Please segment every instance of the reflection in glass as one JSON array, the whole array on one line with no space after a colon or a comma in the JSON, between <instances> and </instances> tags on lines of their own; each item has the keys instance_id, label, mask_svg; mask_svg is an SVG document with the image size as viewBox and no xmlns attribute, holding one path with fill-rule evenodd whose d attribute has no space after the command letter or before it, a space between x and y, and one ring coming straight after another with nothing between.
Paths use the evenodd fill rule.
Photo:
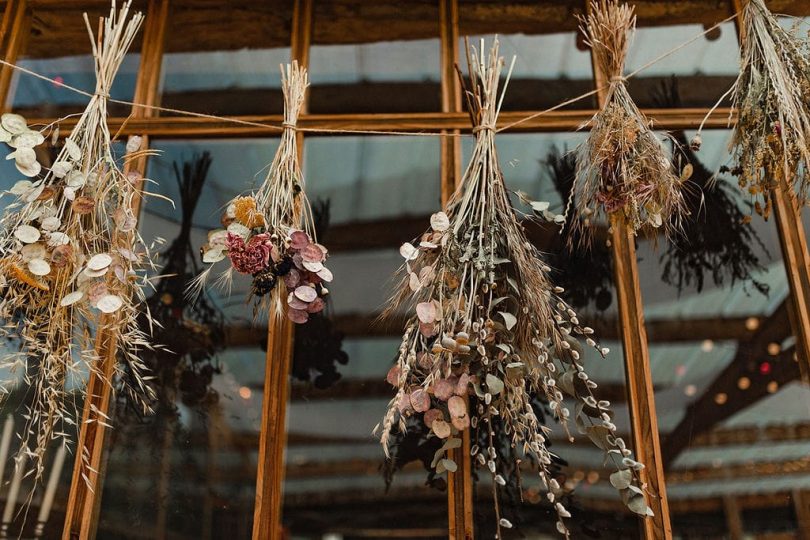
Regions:
<instances>
[{"instance_id":1,"label":"reflection in glass","mask_svg":"<svg viewBox=\"0 0 810 540\"><path fill-rule=\"evenodd\" d=\"M810 445L805 428L810 410L810 392L801 380L788 313L788 287L775 225L754 215L750 226L761 241L750 243L762 266L752 271L750 279L725 280L720 283L708 276L700 291L695 283L680 288L660 282L659 254L648 241L639 240L639 271L644 302L661 443L666 467L667 490L675 534L687 538L718 538L731 536L781 534L791 538L798 534L796 512L801 508L803 493L810 483L805 461ZM716 172L729 161L726 130L703 132L703 147L692 164ZM735 179L722 171L717 179L736 189ZM746 216L752 213L737 192L735 198ZM720 239L730 233L715 228L709 232ZM707 216L691 216L705 224ZM766 286L758 289L755 280Z\"/></svg>"},{"instance_id":2,"label":"reflection in glass","mask_svg":"<svg viewBox=\"0 0 810 540\"><path fill-rule=\"evenodd\" d=\"M178 279L168 274L194 274L198 251L210 229L218 228L225 203L250 186L251 179L271 160L276 142L263 140L232 141L165 141L154 145L159 154L150 158L148 176L160 182L151 190L177 202L177 210L160 198L148 197L142 214L141 233L147 239L163 236L168 242L157 249L177 256L161 261L168 266L150 303L172 331L163 334L172 353L144 353L143 360L154 364L159 399L154 415L143 415L119 401L108 445L110 449L99 521L99 536L122 538L246 538L251 536L254 501L257 452L261 418L265 353L261 348L267 316L255 318L243 300L250 280L235 281L231 297L216 288L207 292L207 304L184 305L182 290L188 276L180 276L180 287L164 286L164 280ZM169 248L177 237L186 250ZM185 266L176 260L185 256Z\"/></svg>"}]
</instances>

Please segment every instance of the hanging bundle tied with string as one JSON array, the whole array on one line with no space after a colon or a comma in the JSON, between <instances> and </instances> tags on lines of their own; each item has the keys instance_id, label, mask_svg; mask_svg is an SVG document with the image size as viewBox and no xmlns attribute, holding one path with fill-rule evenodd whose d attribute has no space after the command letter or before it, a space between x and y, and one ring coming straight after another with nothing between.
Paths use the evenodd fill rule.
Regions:
<instances>
[{"instance_id":1,"label":"hanging bundle tied with string","mask_svg":"<svg viewBox=\"0 0 810 540\"><path fill-rule=\"evenodd\" d=\"M235 198L228 206L221 220L225 228L211 231L208 236L208 243L201 249L204 262L213 264L227 258L231 265L220 274L219 283L225 286L230 284L234 272L251 275L253 279L250 297L260 299L256 306L265 304L261 301L268 298L272 311L278 316L286 309L287 317L295 323L305 323L311 314L323 311L325 304L323 297L329 293L324 283L332 281L332 274L324 265L328 252L324 246L317 243L311 209L304 191L304 181L299 162L297 138L295 128L299 114L303 106L308 82L306 70L295 63L281 67L282 90L284 98L284 128L279 146L264 182L254 194ZM213 268L211 265L190 286L189 291L193 296L199 293ZM277 287L278 280L284 281L285 289Z\"/></svg>"},{"instance_id":2,"label":"hanging bundle tied with string","mask_svg":"<svg viewBox=\"0 0 810 540\"><path fill-rule=\"evenodd\" d=\"M771 190L781 182L794 187L800 203L805 205L810 188L810 42L783 28L762 0L748 0L742 12L741 68L733 88L733 104L738 113L731 144L736 164L732 171L738 178L740 187L750 195L756 212L767 219L772 209Z\"/></svg>"},{"instance_id":3,"label":"hanging bundle tied with string","mask_svg":"<svg viewBox=\"0 0 810 540\"><path fill-rule=\"evenodd\" d=\"M582 22L581 29L588 44L592 49L597 69L609 78L603 108L588 121L591 127L587 140L577 148L576 178L565 214L571 219L569 242L575 241L588 245L592 239L591 224L618 215L636 233L644 227L661 228L668 237L677 231L683 210L681 184L686 179L677 177L665 147L650 127L650 123L632 100L622 75L631 32L636 27L633 7L619 4L614 0L600 0L591 2L591 13Z\"/></svg>"},{"instance_id":4,"label":"hanging bundle tied with string","mask_svg":"<svg viewBox=\"0 0 810 540\"><path fill-rule=\"evenodd\" d=\"M40 166L30 143L44 143L44 135L27 129L24 119L16 115L3 115L1 135L15 150L11 155L20 171L31 179L18 182L6 193L14 197L0 221L0 273L3 283L0 304L3 336L19 346L19 352L3 355L0 364L6 374L6 392L21 382L30 389L26 403L26 426L21 436L21 458L31 459L36 479L41 476L46 449L55 438L67 441L77 422L76 413L83 400L81 394L88 371L95 372L106 385L113 385L122 369L128 372L124 389L147 411L151 394L138 353L151 345L137 322L146 279L142 270L151 264L149 251L137 233L133 207L142 195L140 175L123 173L114 155L107 120L107 97L120 65L142 22L141 13L129 14L130 2L126 2L117 12L114 3L109 16L102 19L96 37L85 14L85 19L92 44L97 80L95 94L49 168ZM105 356L113 356L117 338L118 362L111 377L100 367ZM134 159L144 153L137 150L139 138L132 138L125 160ZM106 421L92 416L89 421Z\"/></svg>"},{"instance_id":5,"label":"hanging bundle tied with string","mask_svg":"<svg viewBox=\"0 0 810 540\"><path fill-rule=\"evenodd\" d=\"M399 249L405 260L400 287L392 299L387 313L407 312L409 316L396 362L386 378L397 391L379 428L386 455L394 433L402 433L414 422L421 422L430 434L444 441L432 462L437 473L457 470L448 450L461 446L463 430L473 429L472 457L492 475L498 532L513 525L498 505L498 492L518 459L535 463L548 498L559 516L558 529L568 535L563 519L571 516L560 500L565 490L550 471L553 459L547 446L550 431L531 407L534 395L546 400L556 419L566 427L573 415L580 430L606 453L606 459L618 468L612 479L632 509L643 515L649 512L637 471L643 466L633 460L624 442L616 435L609 404L594 397L597 386L583 370L581 338L600 357L608 352L593 341L593 330L582 325L569 305L559 298L560 288L553 286L539 251L529 242L511 203L495 148L495 126L504 93L498 93L503 62L496 39L488 56L479 56L475 49L468 53L470 87L464 91L475 134L474 150L459 187L444 210L430 217L431 228L413 243L406 243ZM504 433L514 450L505 455L494 441ZM573 398L577 410L572 413L563 399Z\"/></svg>"}]
</instances>

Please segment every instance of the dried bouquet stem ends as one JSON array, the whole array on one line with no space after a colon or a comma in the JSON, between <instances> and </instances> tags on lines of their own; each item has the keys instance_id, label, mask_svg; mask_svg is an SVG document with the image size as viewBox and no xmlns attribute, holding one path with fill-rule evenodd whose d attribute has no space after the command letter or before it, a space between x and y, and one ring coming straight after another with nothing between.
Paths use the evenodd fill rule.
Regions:
<instances>
[{"instance_id":1,"label":"dried bouquet stem ends","mask_svg":"<svg viewBox=\"0 0 810 540\"><path fill-rule=\"evenodd\" d=\"M492 476L498 536L513 523L501 513L498 491L518 459L532 462L558 516L557 529L568 536L565 519L571 516L562 501L564 489L552 473L553 457L547 446L550 428L544 425L531 405L536 395L546 401L555 418L566 428L573 416L579 429L606 453L606 458L618 469L610 478L632 510L642 515L651 514L638 471L642 468L616 432L608 402L595 398L596 383L589 378L582 364L583 342L600 356L609 352L596 344L592 329L583 325L572 308L558 297L562 290L549 282L548 268L537 249L529 242L510 201L495 147L495 126L503 94L499 87L504 62L496 40L487 57L468 47L469 85L464 90L476 138L473 153L459 188L444 210L431 216L430 229L415 242L404 244L400 251L405 260L401 283L387 311L410 313L396 361L386 378L397 391L378 429L387 454L393 431L405 432L408 422L422 422L432 436L444 441L432 460L437 474L457 469L447 450L459 447L463 430L473 429L472 458ZM509 441L506 451L494 442L502 436Z\"/></svg>"}]
</instances>

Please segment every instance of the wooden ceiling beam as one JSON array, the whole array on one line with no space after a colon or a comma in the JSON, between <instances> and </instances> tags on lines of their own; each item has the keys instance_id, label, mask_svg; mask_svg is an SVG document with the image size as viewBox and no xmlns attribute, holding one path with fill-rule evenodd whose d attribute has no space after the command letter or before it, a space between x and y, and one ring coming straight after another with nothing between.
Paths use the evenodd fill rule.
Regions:
<instances>
[{"instance_id":1,"label":"wooden ceiling beam","mask_svg":"<svg viewBox=\"0 0 810 540\"><path fill-rule=\"evenodd\" d=\"M769 394L768 385L772 380L781 386L800 377L799 366L794 360L793 348L783 351L777 356L768 356L768 345L772 343L781 343L791 334L787 301L783 301L775 311L761 323L759 327L747 341L740 342L735 357L715 379L700 397L687 407L684 417L667 437L664 446L664 464L669 467L682 450L688 447L692 438L697 435L709 431L716 425ZM759 361L769 359L772 371L768 376L752 376L756 371ZM750 385L744 388L739 387L739 379L744 376L749 377ZM718 395L726 396L723 401Z\"/></svg>"}]
</instances>

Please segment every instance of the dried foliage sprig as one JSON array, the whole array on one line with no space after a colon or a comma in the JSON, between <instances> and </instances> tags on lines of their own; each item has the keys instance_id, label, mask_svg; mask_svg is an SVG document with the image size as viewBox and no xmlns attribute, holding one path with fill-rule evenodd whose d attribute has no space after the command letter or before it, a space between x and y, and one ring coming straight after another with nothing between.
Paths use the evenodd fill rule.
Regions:
<instances>
[{"instance_id":1,"label":"dried foliage sprig","mask_svg":"<svg viewBox=\"0 0 810 540\"><path fill-rule=\"evenodd\" d=\"M676 232L684 208L681 190L681 180L675 173L665 147L652 130L648 121L631 98L622 75L631 33L635 27L635 17L632 6L619 4L616 0L593 0L590 14L581 20L581 28L587 44L592 48L597 68L608 77L609 83L603 108L589 121L591 128L587 139L577 150L577 172L572 195L568 202L566 214L572 220L571 229L585 229L584 234L569 235L569 240L573 245L574 237L587 246L590 242L589 225L599 218L616 214L621 215L632 230L637 232L646 226L662 229L668 237Z\"/></svg>"},{"instance_id":2,"label":"dried foliage sprig","mask_svg":"<svg viewBox=\"0 0 810 540\"><path fill-rule=\"evenodd\" d=\"M388 374L388 381L398 390L380 426L382 443L387 453L392 433L406 431L408 418L420 421L443 442L432 462L438 473L457 470L447 451L461 445L460 431L471 428L484 431L486 446L474 445L471 455L492 474L498 535L512 524L500 514L498 491L510 466L496 448L494 431L503 429L518 452L537 465L542 483L559 517L557 529L568 535L563 519L571 516L561 501L561 486L549 471L553 461L547 445L548 429L532 408L533 395L542 396L555 416L565 427L574 415L577 424L619 469L611 478L632 510L644 515L650 513L637 471L643 466L632 459L630 450L616 434L608 401L598 401L592 392L597 386L586 373L582 364L580 338L601 355L608 353L592 339L593 330L580 324L573 309L558 297L561 289L552 285L539 251L528 241L511 203L496 153L494 128L500 107L499 83L504 63L496 40L489 55L479 57L474 48L468 55L471 87L464 90L476 137L472 156L459 188L443 211L431 216L431 228L415 244L405 243L400 250L405 260L402 282L387 311L408 310L412 315L406 327L395 366ZM568 394L577 404L573 416L564 400Z\"/></svg>"},{"instance_id":3,"label":"dried foliage sprig","mask_svg":"<svg viewBox=\"0 0 810 540\"><path fill-rule=\"evenodd\" d=\"M140 175L123 173L113 156L111 135L107 125L107 100L114 77L143 20L141 13L129 14L130 2L125 2L118 12L114 2L109 17L102 20L96 37L85 14L85 18L93 50L97 80L95 93L50 168L44 174L23 157L24 173L33 178L16 183L10 191L15 197L0 221L0 267L5 283L0 304L3 336L19 343L20 351L3 355L0 366L12 374L5 386L16 383L14 374L22 371L24 384L30 389L26 427L21 435L20 456L31 460L33 474L38 480L42 476L45 451L53 439L67 440L78 415L70 386L82 386L88 371L95 372L104 383L112 386L124 367L131 376L124 390L146 410L152 397L139 352L151 346L138 320L146 279L141 270L151 264L149 251L138 234L133 207L139 197ZM101 336L116 337L119 361L112 377L104 375L94 341ZM6 117L3 126L16 136L27 136L19 117ZM127 160L139 157L139 138L133 138L128 145ZM13 154L19 166L22 147ZM90 421L107 421L104 416Z\"/></svg>"},{"instance_id":4,"label":"dried foliage sprig","mask_svg":"<svg viewBox=\"0 0 810 540\"><path fill-rule=\"evenodd\" d=\"M326 248L317 242L310 205L304 192L304 181L299 161L295 126L304 102L308 82L307 71L295 62L281 68L281 84L284 97L284 128L279 146L264 182L254 194L234 199L228 206L222 221L226 228L209 232L208 244L202 247L203 261L212 264L228 258L231 264L222 274L220 281L227 285L231 280L233 271L254 276L251 297L268 299L275 315L283 314L286 305L287 317L295 323L306 323L310 314L322 312L325 304L323 298L329 292L324 283L332 281L332 274L324 265L328 253ZM199 295L213 266L202 273L188 288L192 296ZM283 280L289 295L283 297L281 288L276 286L279 280Z\"/></svg>"},{"instance_id":5,"label":"dried foliage sprig","mask_svg":"<svg viewBox=\"0 0 810 540\"><path fill-rule=\"evenodd\" d=\"M794 186L800 203L806 204L810 188L810 44L782 27L762 0L747 0L742 12L743 23L740 72L733 88L733 104L738 113L731 144L736 164L732 172L737 176L740 187L750 195L756 212L765 218L769 217L772 207L771 191L783 178L787 186ZM700 133L693 141L693 148L697 150L700 145Z\"/></svg>"}]
</instances>

